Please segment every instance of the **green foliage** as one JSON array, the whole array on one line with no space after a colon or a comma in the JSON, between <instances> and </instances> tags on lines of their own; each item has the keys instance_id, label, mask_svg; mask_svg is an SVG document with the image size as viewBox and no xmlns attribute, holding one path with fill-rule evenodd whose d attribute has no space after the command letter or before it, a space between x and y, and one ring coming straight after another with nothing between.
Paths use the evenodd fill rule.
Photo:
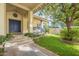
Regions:
<instances>
[{"instance_id":1,"label":"green foliage","mask_svg":"<svg viewBox=\"0 0 79 59\"><path fill-rule=\"evenodd\" d=\"M8 39L4 36L0 36L0 44L1 44L7 40Z\"/></svg>"},{"instance_id":2,"label":"green foliage","mask_svg":"<svg viewBox=\"0 0 79 59\"><path fill-rule=\"evenodd\" d=\"M49 28L47 24L44 25L45 32L49 32Z\"/></svg>"},{"instance_id":3,"label":"green foliage","mask_svg":"<svg viewBox=\"0 0 79 59\"><path fill-rule=\"evenodd\" d=\"M79 26L79 20L75 20L74 22L73 20L73 25L75 26Z\"/></svg>"},{"instance_id":4,"label":"green foliage","mask_svg":"<svg viewBox=\"0 0 79 59\"><path fill-rule=\"evenodd\" d=\"M11 38L13 36L10 32L9 34L6 34L6 38Z\"/></svg>"},{"instance_id":5,"label":"green foliage","mask_svg":"<svg viewBox=\"0 0 79 59\"><path fill-rule=\"evenodd\" d=\"M25 33L24 36L33 37L31 38L41 36L39 34L29 33Z\"/></svg>"},{"instance_id":6,"label":"green foliage","mask_svg":"<svg viewBox=\"0 0 79 59\"><path fill-rule=\"evenodd\" d=\"M41 8L41 13L45 16L47 17L48 16L47 20L48 19L50 15L50 19L54 21L52 22L58 23L58 21L62 21L64 23L66 23L64 24L68 27L68 26L67 26L69 22L71 24L72 23L73 23L74 20L78 20L79 18L79 3L75 4L76 3L48 3L42 10ZM79 22L75 21L77 22L74 24L79 25ZM69 25L69 26L70 27L72 25ZM71 21L72 22L70 22L70 21ZM69 30L70 29L68 29L68 30Z\"/></svg>"},{"instance_id":7,"label":"green foliage","mask_svg":"<svg viewBox=\"0 0 79 59\"><path fill-rule=\"evenodd\" d=\"M73 41L71 40L78 41L79 41L79 28L76 28L74 27L68 32L66 28L61 30L61 33L60 34L62 39L68 40Z\"/></svg>"},{"instance_id":8,"label":"green foliage","mask_svg":"<svg viewBox=\"0 0 79 59\"><path fill-rule=\"evenodd\" d=\"M32 37L33 33L25 33L24 36L27 36Z\"/></svg>"},{"instance_id":9,"label":"green foliage","mask_svg":"<svg viewBox=\"0 0 79 59\"><path fill-rule=\"evenodd\" d=\"M0 48L0 56L3 56L4 52L4 48Z\"/></svg>"},{"instance_id":10,"label":"green foliage","mask_svg":"<svg viewBox=\"0 0 79 59\"><path fill-rule=\"evenodd\" d=\"M51 16L52 19L55 20L57 19L62 21L65 22L66 20L66 18L71 17L72 17L73 20L77 19L79 15L79 6L78 8L79 4L71 3L51 3L47 4L42 10L41 8L41 12L45 15Z\"/></svg>"},{"instance_id":11,"label":"green foliage","mask_svg":"<svg viewBox=\"0 0 79 59\"><path fill-rule=\"evenodd\" d=\"M3 44L3 42L8 41L12 36L12 34L6 34L6 36L0 36L0 44Z\"/></svg>"},{"instance_id":12,"label":"green foliage","mask_svg":"<svg viewBox=\"0 0 79 59\"><path fill-rule=\"evenodd\" d=\"M79 46L75 45L75 46L67 44L66 44L59 39L61 38L54 35L52 36L44 36L39 38L39 40L35 39L37 40L34 40L35 43L53 52L59 55L64 56L79 56L79 48L76 49L75 47L77 46L78 48Z\"/></svg>"},{"instance_id":13,"label":"green foliage","mask_svg":"<svg viewBox=\"0 0 79 59\"><path fill-rule=\"evenodd\" d=\"M1 46L4 42L9 40L10 38L11 40L12 34L6 34L6 36L2 36L4 35L0 36L0 44ZM0 48L0 55L1 57L4 53L4 48Z\"/></svg>"}]
</instances>

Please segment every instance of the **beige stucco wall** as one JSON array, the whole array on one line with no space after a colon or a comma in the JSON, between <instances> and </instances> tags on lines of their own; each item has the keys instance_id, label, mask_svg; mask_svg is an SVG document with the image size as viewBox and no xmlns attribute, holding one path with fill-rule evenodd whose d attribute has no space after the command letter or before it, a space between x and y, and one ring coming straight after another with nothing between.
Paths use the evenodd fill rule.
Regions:
<instances>
[{"instance_id":1,"label":"beige stucco wall","mask_svg":"<svg viewBox=\"0 0 79 59\"><path fill-rule=\"evenodd\" d=\"M7 33L9 33L9 19L20 20L21 22L21 32L24 33L28 32L27 26L27 22L28 18L27 14L25 15L21 15L20 13L12 11L8 11L7 14ZM15 13L19 16L18 17L14 17L13 14L14 13Z\"/></svg>"},{"instance_id":2,"label":"beige stucco wall","mask_svg":"<svg viewBox=\"0 0 79 59\"><path fill-rule=\"evenodd\" d=\"M0 3L0 35L5 35L6 33L6 21L5 23L6 15L6 4L2 3Z\"/></svg>"},{"instance_id":3,"label":"beige stucco wall","mask_svg":"<svg viewBox=\"0 0 79 59\"><path fill-rule=\"evenodd\" d=\"M38 19L34 17L33 20L32 25L33 23L33 27L36 27L38 23L39 25L41 23L40 19Z\"/></svg>"},{"instance_id":4,"label":"beige stucco wall","mask_svg":"<svg viewBox=\"0 0 79 59\"><path fill-rule=\"evenodd\" d=\"M20 14L20 13L12 11L7 11L7 33L9 33L9 19L20 20L22 25L21 26L22 33L27 33L28 31L28 24L29 26L28 19L29 21L28 17L28 13L27 13L23 15ZM41 23L40 19L38 19L34 17L32 22L32 26L34 27L38 26L36 25ZM13 14L14 13L15 13L19 16L18 17L14 17Z\"/></svg>"},{"instance_id":5,"label":"beige stucco wall","mask_svg":"<svg viewBox=\"0 0 79 59\"><path fill-rule=\"evenodd\" d=\"M6 9L10 10L8 9L10 8L6 8L6 4L1 3L3 4L1 4L0 2L0 35L4 35L8 33L9 33L9 19L20 20L21 22L21 27L22 33L24 33L28 32L28 27L29 23L28 22L29 18L28 17L28 13L24 14L20 14L17 10L17 12L12 10L8 11ZM40 19L34 18L33 17L32 25L33 27L38 26L36 25L41 23ZM19 16L18 17L14 17L13 14L14 13L15 13Z\"/></svg>"},{"instance_id":6,"label":"beige stucco wall","mask_svg":"<svg viewBox=\"0 0 79 59\"><path fill-rule=\"evenodd\" d=\"M22 21L23 19L21 14L17 12L13 11L7 11L7 15L6 13L7 17L7 20L6 18L7 21L6 20L7 23L7 33L9 33L9 19L17 20L21 21L21 33L22 31ZM15 17L13 16L13 13L15 13L19 16Z\"/></svg>"},{"instance_id":7,"label":"beige stucco wall","mask_svg":"<svg viewBox=\"0 0 79 59\"><path fill-rule=\"evenodd\" d=\"M43 21L44 24L48 24L48 22L47 21Z\"/></svg>"},{"instance_id":8,"label":"beige stucco wall","mask_svg":"<svg viewBox=\"0 0 79 59\"><path fill-rule=\"evenodd\" d=\"M10 19L18 20L22 20L22 15L20 13L13 11L7 11L7 18ZM15 17L13 16L13 13L15 13L19 16Z\"/></svg>"},{"instance_id":9,"label":"beige stucco wall","mask_svg":"<svg viewBox=\"0 0 79 59\"><path fill-rule=\"evenodd\" d=\"M16 6L8 5L7 3L7 33L9 33L9 19L20 20L21 22L21 31L22 33L26 33L28 31L27 26L28 15L27 11L25 11L17 7L16 9ZM14 13L15 13L19 16L18 17L14 17L13 14Z\"/></svg>"},{"instance_id":10,"label":"beige stucco wall","mask_svg":"<svg viewBox=\"0 0 79 59\"><path fill-rule=\"evenodd\" d=\"M28 31L28 14L24 15L23 16L23 33L27 33Z\"/></svg>"}]
</instances>

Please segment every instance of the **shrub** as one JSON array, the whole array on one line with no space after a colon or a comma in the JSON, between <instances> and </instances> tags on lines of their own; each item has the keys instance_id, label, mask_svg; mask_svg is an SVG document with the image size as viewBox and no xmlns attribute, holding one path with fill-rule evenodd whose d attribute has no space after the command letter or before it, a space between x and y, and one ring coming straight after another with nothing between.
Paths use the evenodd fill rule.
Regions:
<instances>
[{"instance_id":1,"label":"shrub","mask_svg":"<svg viewBox=\"0 0 79 59\"><path fill-rule=\"evenodd\" d=\"M4 36L0 36L0 44L1 44L6 41L6 37Z\"/></svg>"},{"instance_id":2,"label":"shrub","mask_svg":"<svg viewBox=\"0 0 79 59\"><path fill-rule=\"evenodd\" d=\"M41 36L39 34L29 33L25 33L24 36L32 37L36 37Z\"/></svg>"},{"instance_id":3,"label":"shrub","mask_svg":"<svg viewBox=\"0 0 79 59\"><path fill-rule=\"evenodd\" d=\"M27 36L32 37L33 33L26 33L23 35Z\"/></svg>"},{"instance_id":4,"label":"shrub","mask_svg":"<svg viewBox=\"0 0 79 59\"><path fill-rule=\"evenodd\" d=\"M45 33L49 32L49 28L47 24L45 24L44 27Z\"/></svg>"},{"instance_id":5,"label":"shrub","mask_svg":"<svg viewBox=\"0 0 79 59\"><path fill-rule=\"evenodd\" d=\"M3 44L6 40L7 42L12 36L12 34L7 34L6 36L2 36L1 34L0 39L0 45L5 45ZM0 55L1 57L4 53L4 48L1 47L0 50Z\"/></svg>"},{"instance_id":6,"label":"shrub","mask_svg":"<svg viewBox=\"0 0 79 59\"><path fill-rule=\"evenodd\" d=\"M12 36L12 34L10 33L8 34L6 34L6 38L11 38Z\"/></svg>"},{"instance_id":7,"label":"shrub","mask_svg":"<svg viewBox=\"0 0 79 59\"><path fill-rule=\"evenodd\" d=\"M60 35L62 39L68 40L73 41L71 40L79 41L79 28L76 28L74 27L68 32L66 28L65 28L62 30L61 31Z\"/></svg>"},{"instance_id":8,"label":"shrub","mask_svg":"<svg viewBox=\"0 0 79 59\"><path fill-rule=\"evenodd\" d=\"M4 52L4 48L0 48L0 56L3 56Z\"/></svg>"},{"instance_id":9,"label":"shrub","mask_svg":"<svg viewBox=\"0 0 79 59\"><path fill-rule=\"evenodd\" d=\"M0 44L2 44L4 42L9 40L12 36L12 34L6 34L6 36L2 36L1 34L0 39Z\"/></svg>"}]
</instances>

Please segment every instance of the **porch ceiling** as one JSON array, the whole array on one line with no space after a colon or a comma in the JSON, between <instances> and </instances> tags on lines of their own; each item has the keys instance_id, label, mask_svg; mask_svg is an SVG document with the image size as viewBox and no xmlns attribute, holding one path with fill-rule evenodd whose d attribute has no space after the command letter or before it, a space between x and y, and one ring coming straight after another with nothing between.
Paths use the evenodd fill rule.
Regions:
<instances>
[{"instance_id":1,"label":"porch ceiling","mask_svg":"<svg viewBox=\"0 0 79 59\"><path fill-rule=\"evenodd\" d=\"M21 5L25 7L30 9L31 10L38 6L40 3L18 3Z\"/></svg>"},{"instance_id":2,"label":"porch ceiling","mask_svg":"<svg viewBox=\"0 0 79 59\"><path fill-rule=\"evenodd\" d=\"M18 7L8 3L6 5L6 11L15 11L20 13L21 14L27 14L25 13L29 12L23 9Z\"/></svg>"},{"instance_id":3,"label":"porch ceiling","mask_svg":"<svg viewBox=\"0 0 79 59\"><path fill-rule=\"evenodd\" d=\"M43 3L11 3L14 5L23 9L28 10L33 10L33 11L39 8L42 4Z\"/></svg>"}]
</instances>

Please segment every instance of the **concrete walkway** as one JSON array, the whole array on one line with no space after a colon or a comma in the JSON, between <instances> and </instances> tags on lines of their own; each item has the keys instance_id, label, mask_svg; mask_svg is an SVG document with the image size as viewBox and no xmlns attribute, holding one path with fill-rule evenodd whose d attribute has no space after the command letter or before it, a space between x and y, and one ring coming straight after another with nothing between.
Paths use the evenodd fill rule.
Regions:
<instances>
[{"instance_id":1,"label":"concrete walkway","mask_svg":"<svg viewBox=\"0 0 79 59\"><path fill-rule=\"evenodd\" d=\"M32 39L21 35L17 35L17 37L16 35L14 39L13 37L13 40L6 42L5 47L5 54L3 55L8 56L56 56L56 54L52 53L49 51L36 45L32 40Z\"/></svg>"}]
</instances>

